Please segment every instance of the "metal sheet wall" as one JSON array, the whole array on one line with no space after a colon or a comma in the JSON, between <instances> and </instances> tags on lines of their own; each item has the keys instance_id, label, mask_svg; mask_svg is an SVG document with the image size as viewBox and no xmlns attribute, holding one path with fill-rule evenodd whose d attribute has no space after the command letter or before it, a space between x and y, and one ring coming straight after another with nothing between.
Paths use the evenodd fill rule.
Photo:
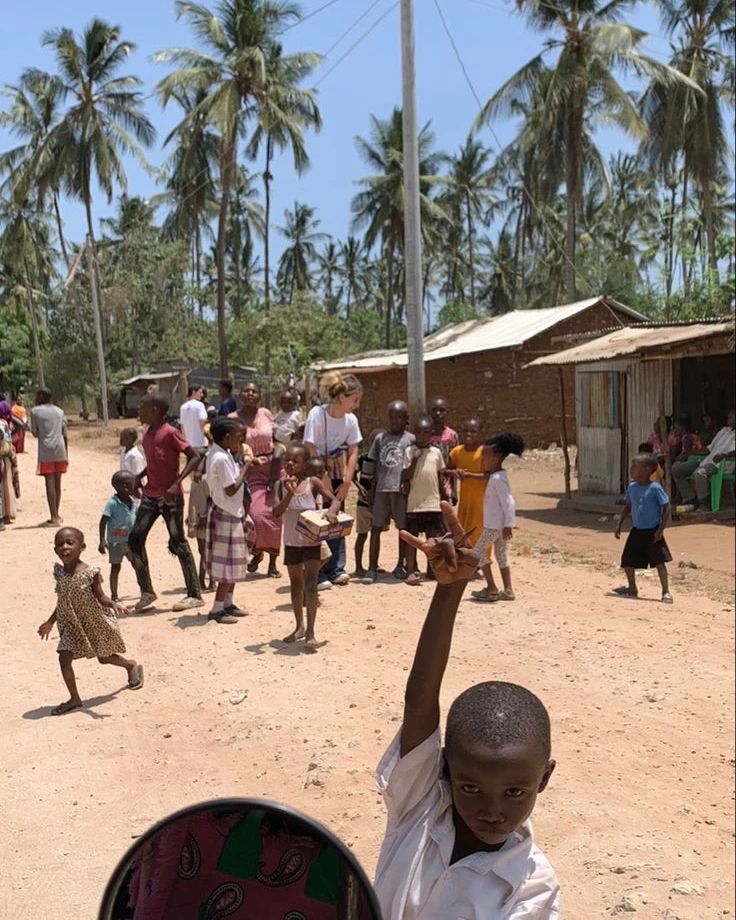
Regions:
<instances>
[{"instance_id":1,"label":"metal sheet wall","mask_svg":"<svg viewBox=\"0 0 736 920\"><path fill-rule=\"evenodd\" d=\"M660 400L664 389L664 404L665 414L670 415L673 411L673 391L672 360L664 360L643 361L639 360L632 362L628 377L627 414L627 425L628 433L627 442L629 459L635 454L640 443L645 442L653 431L655 421L659 413Z\"/></svg>"},{"instance_id":2,"label":"metal sheet wall","mask_svg":"<svg viewBox=\"0 0 736 920\"><path fill-rule=\"evenodd\" d=\"M622 432L620 428L587 427L579 430L578 479L580 492L610 495L619 494L621 483L621 444Z\"/></svg>"}]
</instances>

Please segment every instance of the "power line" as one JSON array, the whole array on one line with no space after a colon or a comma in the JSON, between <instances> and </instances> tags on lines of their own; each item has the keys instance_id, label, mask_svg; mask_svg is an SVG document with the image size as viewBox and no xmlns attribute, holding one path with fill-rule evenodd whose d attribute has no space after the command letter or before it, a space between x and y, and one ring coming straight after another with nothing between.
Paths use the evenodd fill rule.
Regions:
<instances>
[{"instance_id":1,"label":"power line","mask_svg":"<svg viewBox=\"0 0 736 920\"><path fill-rule=\"evenodd\" d=\"M384 0L374 0L366 10L345 30L341 34L329 48L325 53L323 57L328 57L351 31L377 6Z\"/></svg>"},{"instance_id":2,"label":"power line","mask_svg":"<svg viewBox=\"0 0 736 920\"><path fill-rule=\"evenodd\" d=\"M338 0L328 0L328 1L310 13L302 17L296 22L282 30L282 34L291 30L299 26L328 8L340 1Z\"/></svg>"},{"instance_id":3,"label":"power line","mask_svg":"<svg viewBox=\"0 0 736 920\"><path fill-rule=\"evenodd\" d=\"M378 26L398 5L399 0L395 1L363 34L349 47L345 53L338 58L335 62L322 76L315 85L315 89L319 87L341 62L347 58Z\"/></svg>"},{"instance_id":4,"label":"power line","mask_svg":"<svg viewBox=\"0 0 736 920\"><path fill-rule=\"evenodd\" d=\"M585 283L593 295L597 293L586 277L581 273L567 254L565 247L557 240L550 225L540 207L535 200L524 181L523 175L519 174L521 185L528 199L541 220L564 259L572 268L575 275ZM483 106L470 78L459 50L450 30L438 0L432 0L438 13L445 32L449 40L473 96L480 110L482 110ZM500 154L503 150L503 147L490 121L488 126L496 142Z\"/></svg>"}]
</instances>

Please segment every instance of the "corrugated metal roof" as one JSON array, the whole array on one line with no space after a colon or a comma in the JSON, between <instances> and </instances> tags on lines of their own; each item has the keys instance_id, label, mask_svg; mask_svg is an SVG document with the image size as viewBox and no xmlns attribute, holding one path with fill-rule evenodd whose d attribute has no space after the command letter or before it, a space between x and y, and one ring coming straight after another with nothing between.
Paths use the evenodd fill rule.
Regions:
<instances>
[{"instance_id":1,"label":"corrugated metal roof","mask_svg":"<svg viewBox=\"0 0 736 920\"><path fill-rule=\"evenodd\" d=\"M644 316L608 297L597 297L565 305L538 309L518 310L484 320L471 320L446 327L424 338L425 362L454 357L458 355L519 346L556 325L602 302L636 319L645 320ZM338 361L325 363L319 366L320 370L350 370L366 372L379 371L394 367L406 367L408 363L407 350L392 350L366 353Z\"/></svg>"},{"instance_id":2,"label":"corrugated metal roof","mask_svg":"<svg viewBox=\"0 0 736 920\"><path fill-rule=\"evenodd\" d=\"M623 327L580 345L549 355L543 356L531 362L528 366L574 364L612 359L646 352L652 350L707 338L726 333L733 333L735 323L731 320L720 322L662 326Z\"/></svg>"},{"instance_id":3,"label":"corrugated metal roof","mask_svg":"<svg viewBox=\"0 0 736 920\"><path fill-rule=\"evenodd\" d=\"M178 378L182 374L190 373L186 370L181 371L152 373L137 375L120 382L120 386L129 386L139 382L143 382Z\"/></svg>"}]
</instances>

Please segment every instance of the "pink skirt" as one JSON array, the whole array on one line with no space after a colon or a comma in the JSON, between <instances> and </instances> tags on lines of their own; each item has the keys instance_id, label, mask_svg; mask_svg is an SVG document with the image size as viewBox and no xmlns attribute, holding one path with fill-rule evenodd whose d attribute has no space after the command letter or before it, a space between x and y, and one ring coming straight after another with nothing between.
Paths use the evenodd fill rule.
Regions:
<instances>
[{"instance_id":1,"label":"pink skirt","mask_svg":"<svg viewBox=\"0 0 736 920\"><path fill-rule=\"evenodd\" d=\"M255 526L255 544L253 548L254 552L273 553L279 553L281 545L282 521L273 517L274 494L266 492L270 477L270 465L264 467L255 467L249 472L248 483L251 493L251 502L249 512Z\"/></svg>"}]
</instances>

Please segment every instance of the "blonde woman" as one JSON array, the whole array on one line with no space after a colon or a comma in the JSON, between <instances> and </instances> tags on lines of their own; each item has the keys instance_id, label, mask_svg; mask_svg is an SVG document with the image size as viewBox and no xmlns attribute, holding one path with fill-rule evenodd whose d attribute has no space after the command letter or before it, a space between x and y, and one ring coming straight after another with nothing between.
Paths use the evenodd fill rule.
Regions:
<instances>
[{"instance_id":1,"label":"blonde woman","mask_svg":"<svg viewBox=\"0 0 736 920\"><path fill-rule=\"evenodd\" d=\"M322 378L320 388L325 403L311 409L307 417L304 434L304 443L311 455L323 459L335 495L343 505L353 480L358 457L358 448L362 438L358 421L354 413L358 409L363 393L363 386L354 375L331 372ZM345 570L346 554L344 537L327 542L332 555L320 571L319 589L324 590L336 585L346 585L350 579Z\"/></svg>"}]
</instances>

